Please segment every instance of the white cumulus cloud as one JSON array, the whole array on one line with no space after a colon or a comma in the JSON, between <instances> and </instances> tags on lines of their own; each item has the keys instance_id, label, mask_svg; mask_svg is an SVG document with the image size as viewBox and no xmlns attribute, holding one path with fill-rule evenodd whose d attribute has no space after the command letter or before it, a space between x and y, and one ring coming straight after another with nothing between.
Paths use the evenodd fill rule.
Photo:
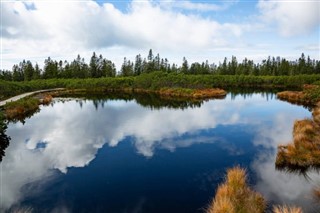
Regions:
<instances>
[{"instance_id":1,"label":"white cumulus cloud","mask_svg":"<svg viewBox=\"0 0 320 213\"><path fill-rule=\"evenodd\" d=\"M31 1L27 3L18 1L1 2L2 12L2 20L1 33L3 58L7 64L9 60L16 60L16 64L22 59L31 57L44 59L49 56L63 58L69 55L75 58L77 54L88 51L91 53L100 49L119 47L138 50L155 49L171 51L198 51L207 48L213 49L229 46L237 37L241 36L244 30L243 26L231 23L220 23L212 19L204 18L200 15L190 14L185 14L174 9L163 8L160 3L156 3L149 1L133 1L129 3L128 10L124 12L115 7L112 3L105 2L100 4L90 1ZM214 4L184 2L175 3L180 7L198 10L213 10Z\"/></svg>"},{"instance_id":2,"label":"white cumulus cloud","mask_svg":"<svg viewBox=\"0 0 320 213\"><path fill-rule=\"evenodd\" d=\"M310 33L312 31L318 29L319 31L320 19L320 3L318 0L300 1L279 1L259 0L258 7L264 20L277 26L277 27L282 36L292 36Z\"/></svg>"}]
</instances>

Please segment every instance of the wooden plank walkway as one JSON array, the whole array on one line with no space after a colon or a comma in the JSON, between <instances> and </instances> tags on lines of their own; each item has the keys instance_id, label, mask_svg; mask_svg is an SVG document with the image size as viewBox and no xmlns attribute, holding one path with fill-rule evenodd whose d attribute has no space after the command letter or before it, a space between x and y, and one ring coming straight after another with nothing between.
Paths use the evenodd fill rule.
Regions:
<instances>
[{"instance_id":1,"label":"wooden plank walkway","mask_svg":"<svg viewBox=\"0 0 320 213\"><path fill-rule=\"evenodd\" d=\"M4 106L5 104L9 102L16 101L25 97L31 96L32 95L41 93L46 92L55 91L64 90L64 88L54 88L56 89L52 89L40 90L26 93L15 96L3 101L0 101L0 107Z\"/></svg>"}]
</instances>

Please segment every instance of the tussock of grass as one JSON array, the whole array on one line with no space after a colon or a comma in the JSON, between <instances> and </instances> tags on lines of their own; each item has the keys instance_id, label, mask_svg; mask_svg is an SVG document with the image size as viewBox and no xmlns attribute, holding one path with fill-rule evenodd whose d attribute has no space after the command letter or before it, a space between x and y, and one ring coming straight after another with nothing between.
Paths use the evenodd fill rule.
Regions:
<instances>
[{"instance_id":1,"label":"tussock of grass","mask_svg":"<svg viewBox=\"0 0 320 213\"><path fill-rule=\"evenodd\" d=\"M180 97L185 97L197 99L212 98L219 97L223 97L227 94L225 90L219 89L218 88L212 89L198 89L178 88L163 88L158 91L158 92L161 96Z\"/></svg>"},{"instance_id":2,"label":"tussock of grass","mask_svg":"<svg viewBox=\"0 0 320 213\"><path fill-rule=\"evenodd\" d=\"M39 106L40 104L47 105L51 102L53 97L49 94L41 94L35 97L28 97L21 99L17 101L7 103L4 107L5 115L6 118L10 120L14 120L16 119L20 120L32 114L38 110L39 110Z\"/></svg>"},{"instance_id":3,"label":"tussock of grass","mask_svg":"<svg viewBox=\"0 0 320 213\"><path fill-rule=\"evenodd\" d=\"M245 213L261 213L265 211L266 205L264 198L258 193L251 190L247 185L246 180L247 182L246 171L240 167L236 167L228 170L226 180L223 184L218 187L216 195L212 202L207 209L205 213L236 213L240 212Z\"/></svg>"},{"instance_id":4,"label":"tussock of grass","mask_svg":"<svg viewBox=\"0 0 320 213\"><path fill-rule=\"evenodd\" d=\"M273 208L273 212L276 213L303 213L302 209L298 207L281 206L274 206Z\"/></svg>"},{"instance_id":5,"label":"tussock of grass","mask_svg":"<svg viewBox=\"0 0 320 213\"><path fill-rule=\"evenodd\" d=\"M320 101L315 109L314 107L313 114L312 112L314 122L318 125L320 125Z\"/></svg>"},{"instance_id":6,"label":"tussock of grass","mask_svg":"<svg viewBox=\"0 0 320 213\"><path fill-rule=\"evenodd\" d=\"M51 103L53 98L52 95L48 94L46 95L42 98L40 100L40 104L47 105Z\"/></svg>"},{"instance_id":7,"label":"tussock of grass","mask_svg":"<svg viewBox=\"0 0 320 213\"><path fill-rule=\"evenodd\" d=\"M306 169L310 167L319 168L320 166L320 112L320 107L316 107L313 111L313 119L308 119L297 121L295 122L293 130L293 143L286 145L282 145L278 147L278 151L276 160L276 164L277 168L282 169L289 169L293 167Z\"/></svg>"},{"instance_id":8,"label":"tussock of grass","mask_svg":"<svg viewBox=\"0 0 320 213\"><path fill-rule=\"evenodd\" d=\"M301 91L285 91L277 93L277 97L282 100L285 100L289 102L296 103L304 103L305 101L305 93Z\"/></svg>"},{"instance_id":9,"label":"tussock of grass","mask_svg":"<svg viewBox=\"0 0 320 213\"><path fill-rule=\"evenodd\" d=\"M277 97L281 100L287 101L291 103L298 104L300 104L308 107L316 105L316 103L320 101L320 86L318 85L304 85L303 87L303 91L285 91L277 93Z\"/></svg>"},{"instance_id":10,"label":"tussock of grass","mask_svg":"<svg viewBox=\"0 0 320 213\"><path fill-rule=\"evenodd\" d=\"M5 115L7 119L12 119L37 111L39 108L39 100L35 98L24 98L17 101L7 103L4 108L5 110Z\"/></svg>"}]
</instances>

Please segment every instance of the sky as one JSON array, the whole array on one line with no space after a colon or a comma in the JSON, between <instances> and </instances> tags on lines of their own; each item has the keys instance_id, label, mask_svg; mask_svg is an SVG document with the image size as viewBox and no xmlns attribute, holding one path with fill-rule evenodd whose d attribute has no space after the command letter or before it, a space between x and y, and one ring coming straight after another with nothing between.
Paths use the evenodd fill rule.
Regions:
<instances>
[{"instance_id":1,"label":"sky","mask_svg":"<svg viewBox=\"0 0 320 213\"><path fill-rule=\"evenodd\" d=\"M320 0L281 0L277 1L261 0L197 0L134 0L130 1L120 0L105 1L81 0L49 0L23 1L1 0L1 46L0 69L10 69L24 59L39 64L42 68L44 60L50 56L53 60L66 60L71 61L76 58L79 53L88 63L93 52L113 61L119 70L124 57L133 61L137 53L146 58L150 48L155 54L159 53L162 58L167 58L169 62L181 65L184 56L189 63L207 61L218 64L225 57L230 58L235 55L239 62L246 57L258 63L269 56L278 56L293 60L297 59L304 53L315 59L320 60Z\"/></svg>"}]
</instances>

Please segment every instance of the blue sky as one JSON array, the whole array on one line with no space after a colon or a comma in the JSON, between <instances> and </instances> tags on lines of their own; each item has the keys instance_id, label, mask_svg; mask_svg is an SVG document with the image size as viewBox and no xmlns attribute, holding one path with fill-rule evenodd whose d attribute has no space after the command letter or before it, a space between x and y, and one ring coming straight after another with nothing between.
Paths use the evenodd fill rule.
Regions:
<instances>
[{"instance_id":1,"label":"blue sky","mask_svg":"<svg viewBox=\"0 0 320 213\"><path fill-rule=\"evenodd\" d=\"M209 60L210 63L218 63L226 57L236 56L240 61L246 57L258 62L270 55L285 57L291 60L297 59L302 52L316 59L320 59L319 41L320 33L320 4L318 0L298 1L293 0L271 1L265 0L249 1L234 0L224 1L220 0L212 1L152 0L114 1L82 1L70 0L20 1L2 0L1 5L1 58L0 69L11 69L13 65L24 59L30 60L42 66L45 59L49 56L56 60L65 59L72 61L79 53L88 62L93 51L115 62L119 69L124 56L131 60L139 53L146 56L150 48L156 53L160 53L161 57L168 58L171 63L181 64L183 56L187 58L189 62Z\"/></svg>"}]
</instances>

